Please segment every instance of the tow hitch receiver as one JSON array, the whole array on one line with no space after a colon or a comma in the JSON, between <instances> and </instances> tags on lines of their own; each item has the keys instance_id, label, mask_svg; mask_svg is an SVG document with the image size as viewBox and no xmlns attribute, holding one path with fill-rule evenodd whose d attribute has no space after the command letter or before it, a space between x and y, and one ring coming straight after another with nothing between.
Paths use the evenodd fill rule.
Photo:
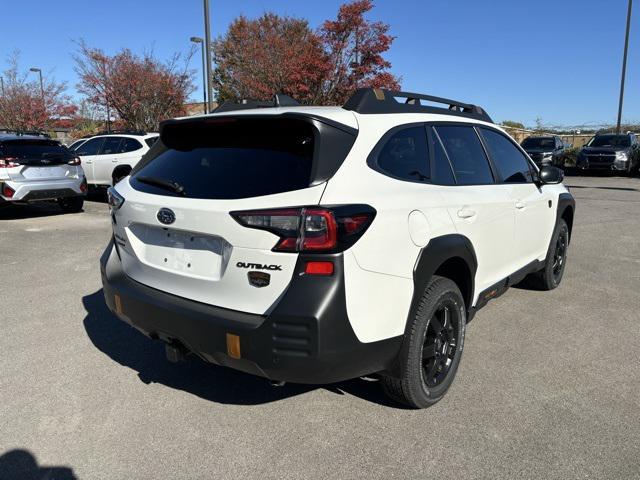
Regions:
<instances>
[{"instance_id":1,"label":"tow hitch receiver","mask_svg":"<svg viewBox=\"0 0 640 480\"><path fill-rule=\"evenodd\" d=\"M169 344L165 344L165 349L166 357L168 361L173 363L177 363L185 359L185 349L179 345L173 344Z\"/></svg>"}]
</instances>

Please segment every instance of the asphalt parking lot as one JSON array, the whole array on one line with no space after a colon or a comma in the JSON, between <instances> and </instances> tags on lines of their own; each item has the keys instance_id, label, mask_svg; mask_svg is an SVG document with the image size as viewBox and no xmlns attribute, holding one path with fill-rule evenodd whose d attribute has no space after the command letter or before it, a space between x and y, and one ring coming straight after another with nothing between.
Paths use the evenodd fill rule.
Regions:
<instances>
[{"instance_id":1,"label":"asphalt parking lot","mask_svg":"<svg viewBox=\"0 0 640 480\"><path fill-rule=\"evenodd\" d=\"M109 238L110 226L106 204L98 198L86 203L84 214L61 215L54 205L0 209L0 307L2 327L0 346L0 478L112 479L129 478L400 478L553 478L640 479L640 180L617 177L567 177L578 206L565 278L560 288L549 293L514 288L479 312L468 328L465 354L453 388L442 402L424 411L405 410L389 402L375 381L355 380L326 387L289 385L274 389L264 380L191 359L178 365L166 362L163 348L111 316L103 303L98 259Z\"/></svg>"}]
</instances>

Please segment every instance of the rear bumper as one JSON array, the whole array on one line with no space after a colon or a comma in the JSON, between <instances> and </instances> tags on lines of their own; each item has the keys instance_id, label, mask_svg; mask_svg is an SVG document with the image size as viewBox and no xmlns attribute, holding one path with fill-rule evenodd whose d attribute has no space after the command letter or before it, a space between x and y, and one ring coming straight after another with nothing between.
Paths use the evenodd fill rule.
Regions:
<instances>
[{"instance_id":1,"label":"rear bumper","mask_svg":"<svg viewBox=\"0 0 640 480\"><path fill-rule=\"evenodd\" d=\"M80 189L85 177L80 178L40 181L22 181L0 180L0 183L5 184L12 188L15 192L11 198L0 195L3 200L14 202L31 202L86 195L87 194Z\"/></svg>"},{"instance_id":2,"label":"rear bumper","mask_svg":"<svg viewBox=\"0 0 640 480\"><path fill-rule=\"evenodd\" d=\"M100 260L105 299L109 309L121 319L152 338L175 344L179 344L207 361L278 381L314 384L331 383L389 369L401 346L402 336L377 342L360 343L349 324L345 305L342 255L331 255L335 265L335 274L329 277L303 275L305 262L313 256L300 256L292 281L284 295L268 315L258 315L235 311L196 302L147 287L131 279L123 272L116 249L111 242ZM228 334L239 336L240 358L233 358L228 352L227 338Z\"/></svg>"}]
</instances>

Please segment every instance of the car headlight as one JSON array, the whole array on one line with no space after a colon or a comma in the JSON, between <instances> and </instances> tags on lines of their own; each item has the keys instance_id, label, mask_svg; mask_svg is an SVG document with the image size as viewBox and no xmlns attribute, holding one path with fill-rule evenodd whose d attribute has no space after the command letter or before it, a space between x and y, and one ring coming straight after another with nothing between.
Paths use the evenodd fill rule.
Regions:
<instances>
[{"instance_id":1,"label":"car headlight","mask_svg":"<svg viewBox=\"0 0 640 480\"><path fill-rule=\"evenodd\" d=\"M621 161L623 162L628 160L628 156L627 152L622 151L618 151L617 153L616 151L616 161Z\"/></svg>"}]
</instances>

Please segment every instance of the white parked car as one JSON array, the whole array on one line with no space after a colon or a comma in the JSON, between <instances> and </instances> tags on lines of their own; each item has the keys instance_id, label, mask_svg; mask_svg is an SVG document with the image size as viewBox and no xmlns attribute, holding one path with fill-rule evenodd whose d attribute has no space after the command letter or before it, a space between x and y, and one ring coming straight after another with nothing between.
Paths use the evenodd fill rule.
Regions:
<instances>
[{"instance_id":1,"label":"white parked car","mask_svg":"<svg viewBox=\"0 0 640 480\"><path fill-rule=\"evenodd\" d=\"M45 201L56 201L65 212L81 212L87 189L86 179L80 164L80 159L70 150L59 142L45 136L14 134L0 134L0 204L5 203L21 204Z\"/></svg>"},{"instance_id":2,"label":"white parked car","mask_svg":"<svg viewBox=\"0 0 640 480\"><path fill-rule=\"evenodd\" d=\"M109 190L114 238L100 260L106 303L120 318L151 337L165 342L170 360L191 352L210 362L280 381L322 384L378 373L388 395L413 407L427 407L442 398L454 379L462 355L466 324L482 306L528 276L544 291L558 287L564 273L575 208L573 197L562 184L562 171L550 165L539 170L524 151L478 106L426 95L362 88L342 107L304 107L278 95L272 108L252 108L252 104L223 104L214 114L168 121L161 126L159 148L137 166L130 177ZM423 100L446 104L446 109L420 104Z\"/></svg>"},{"instance_id":3,"label":"white parked car","mask_svg":"<svg viewBox=\"0 0 640 480\"><path fill-rule=\"evenodd\" d=\"M150 148L158 137L158 133L115 133L95 136L87 139L75 149L76 154L80 157L89 185L94 186L107 186L114 185L123 178L127 176L142 157Z\"/></svg>"}]
</instances>

